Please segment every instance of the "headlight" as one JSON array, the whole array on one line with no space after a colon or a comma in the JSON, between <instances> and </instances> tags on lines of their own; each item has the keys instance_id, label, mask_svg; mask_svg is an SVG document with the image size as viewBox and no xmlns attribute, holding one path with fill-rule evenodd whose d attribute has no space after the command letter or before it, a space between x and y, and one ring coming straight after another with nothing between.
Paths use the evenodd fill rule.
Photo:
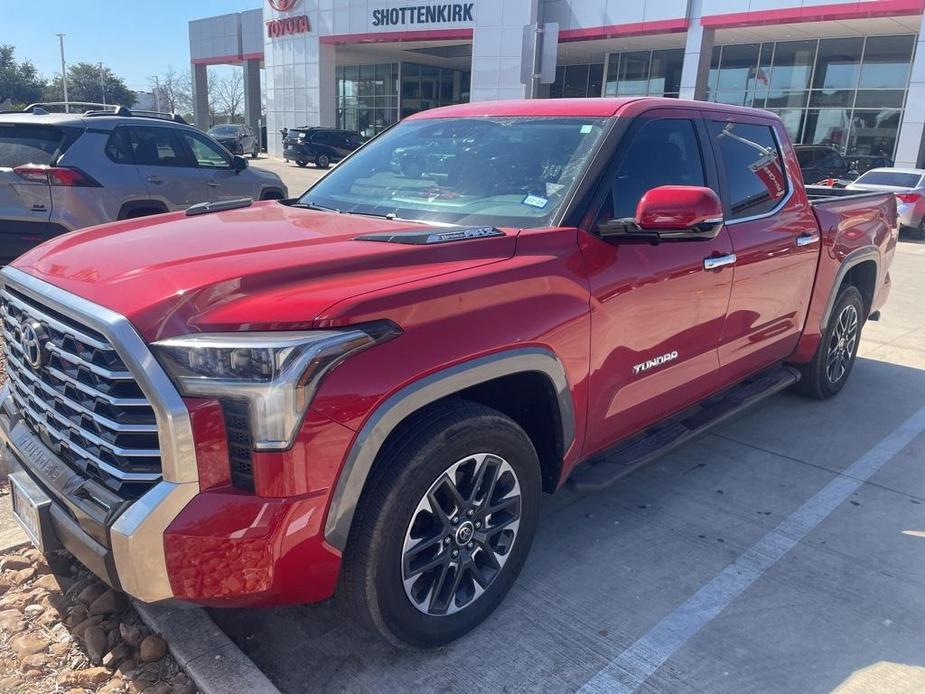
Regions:
<instances>
[{"instance_id":1,"label":"headlight","mask_svg":"<svg viewBox=\"0 0 925 694\"><path fill-rule=\"evenodd\" d=\"M220 333L190 335L158 341L151 347L183 396L247 401L254 447L259 450L283 450L291 444L307 408L324 376L346 358L399 334L399 329L391 322L381 322L345 329L296 332Z\"/></svg>"}]
</instances>

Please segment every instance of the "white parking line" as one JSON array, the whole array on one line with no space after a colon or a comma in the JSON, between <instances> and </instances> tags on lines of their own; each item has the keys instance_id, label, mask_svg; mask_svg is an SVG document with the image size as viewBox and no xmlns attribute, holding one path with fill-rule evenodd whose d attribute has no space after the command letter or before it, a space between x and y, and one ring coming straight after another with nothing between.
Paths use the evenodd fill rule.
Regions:
<instances>
[{"instance_id":1,"label":"white parking line","mask_svg":"<svg viewBox=\"0 0 925 694\"><path fill-rule=\"evenodd\" d=\"M601 692L634 692L689 640L850 496L869 478L925 430L925 406L906 420L836 477L797 510L751 547L631 646L593 676L579 691L584 693Z\"/></svg>"}]
</instances>

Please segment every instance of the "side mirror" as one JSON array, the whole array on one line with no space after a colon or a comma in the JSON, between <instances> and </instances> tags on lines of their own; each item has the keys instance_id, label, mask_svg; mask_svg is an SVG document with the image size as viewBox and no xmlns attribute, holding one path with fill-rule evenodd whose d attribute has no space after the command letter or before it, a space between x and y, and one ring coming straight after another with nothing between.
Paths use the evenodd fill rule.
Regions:
<instances>
[{"instance_id":1,"label":"side mirror","mask_svg":"<svg viewBox=\"0 0 925 694\"><path fill-rule=\"evenodd\" d=\"M244 170L248 167L248 161L243 157L238 155L234 155L232 162L232 169L238 174Z\"/></svg>"},{"instance_id":2,"label":"side mirror","mask_svg":"<svg viewBox=\"0 0 925 694\"><path fill-rule=\"evenodd\" d=\"M662 239L712 239L718 234L723 224L723 208L720 200L714 191L706 187L694 186L669 185L652 188L639 201L636 212L636 222L643 231L654 232Z\"/></svg>"}]
</instances>

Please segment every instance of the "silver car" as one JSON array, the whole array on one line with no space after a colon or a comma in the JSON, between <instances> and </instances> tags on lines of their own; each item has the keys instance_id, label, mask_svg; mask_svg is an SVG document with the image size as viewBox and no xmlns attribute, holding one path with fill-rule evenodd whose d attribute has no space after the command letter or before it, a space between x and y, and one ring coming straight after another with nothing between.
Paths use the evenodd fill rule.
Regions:
<instances>
[{"instance_id":1,"label":"silver car","mask_svg":"<svg viewBox=\"0 0 925 694\"><path fill-rule=\"evenodd\" d=\"M255 199L282 199L288 196L287 188L275 173L248 168L245 158L231 155L224 147L177 116L135 111L122 107L76 113L52 113L39 104L24 112L0 113L0 263L8 262L44 240L76 229L112 221L184 209L198 203L249 197Z\"/></svg>"},{"instance_id":2,"label":"silver car","mask_svg":"<svg viewBox=\"0 0 925 694\"><path fill-rule=\"evenodd\" d=\"M869 170L847 186L847 190L868 191L886 191L893 192L896 198L898 217L901 228L909 232L914 238L925 239L925 169L884 167Z\"/></svg>"}]
</instances>

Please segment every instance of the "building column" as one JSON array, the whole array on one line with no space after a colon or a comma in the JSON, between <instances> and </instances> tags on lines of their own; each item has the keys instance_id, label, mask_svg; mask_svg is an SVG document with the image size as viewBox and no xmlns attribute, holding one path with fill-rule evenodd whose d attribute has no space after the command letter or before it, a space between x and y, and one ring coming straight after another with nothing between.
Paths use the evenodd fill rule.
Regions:
<instances>
[{"instance_id":1,"label":"building column","mask_svg":"<svg viewBox=\"0 0 925 694\"><path fill-rule=\"evenodd\" d=\"M690 5L689 20L690 24L687 31L685 51L682 68L680 91L680 98L687 99L708 100L708 81L714 41L715 29L703 27L700 21L702 14L702 0L691 0Z\"/></svg>"},{"instance_id":2,"label":"building column","mask_svg":"<svg viewBox=\"0 0 925 694\"><path fill-rule=\"evenodd\" d=\"M208 83L207 64L192 64L192 88L194 119L194 123L196 127L203 131L208 130L210 126L210 121L208 91Z\"/></svg>"},{"instance_id":3,"label":"building column","mask_svg":"<svg viewBox=\"0 0 925 694\"><path fill-rule=\"evenodd\" d=\"M895 155L895 166L918 168L925 158L925 107L925 33L925 15L920 24L918 39L911 68L911 75L906 104L900 124Z\"/></svg>"},{"instance_id":4,"label":"building column","mask_svg":"<svg viewBox=\"0 0 925 694\"><path fill-rule=\"evenodd\" d=\"M521 83L521 66L524 26L536 24L539 19L539 0L504 0L504 2L480 2L477 9L476 24L473 33L470 96L470 101L478 101L502 99L522 99L530 96L530 86Z\"/></svg>"},{"instance_id":5,"label":"building column","mask_svg":"<svg viewBox=\"0 0 925 694\"><path fill-rule=\"evenodd\" d=\"M244 70L244 99L245 123L253 128L255 132L259 133L259 123L261 115L261 99L260 60L245 60L243 68Z\"/></svg>"}]
</instances>

